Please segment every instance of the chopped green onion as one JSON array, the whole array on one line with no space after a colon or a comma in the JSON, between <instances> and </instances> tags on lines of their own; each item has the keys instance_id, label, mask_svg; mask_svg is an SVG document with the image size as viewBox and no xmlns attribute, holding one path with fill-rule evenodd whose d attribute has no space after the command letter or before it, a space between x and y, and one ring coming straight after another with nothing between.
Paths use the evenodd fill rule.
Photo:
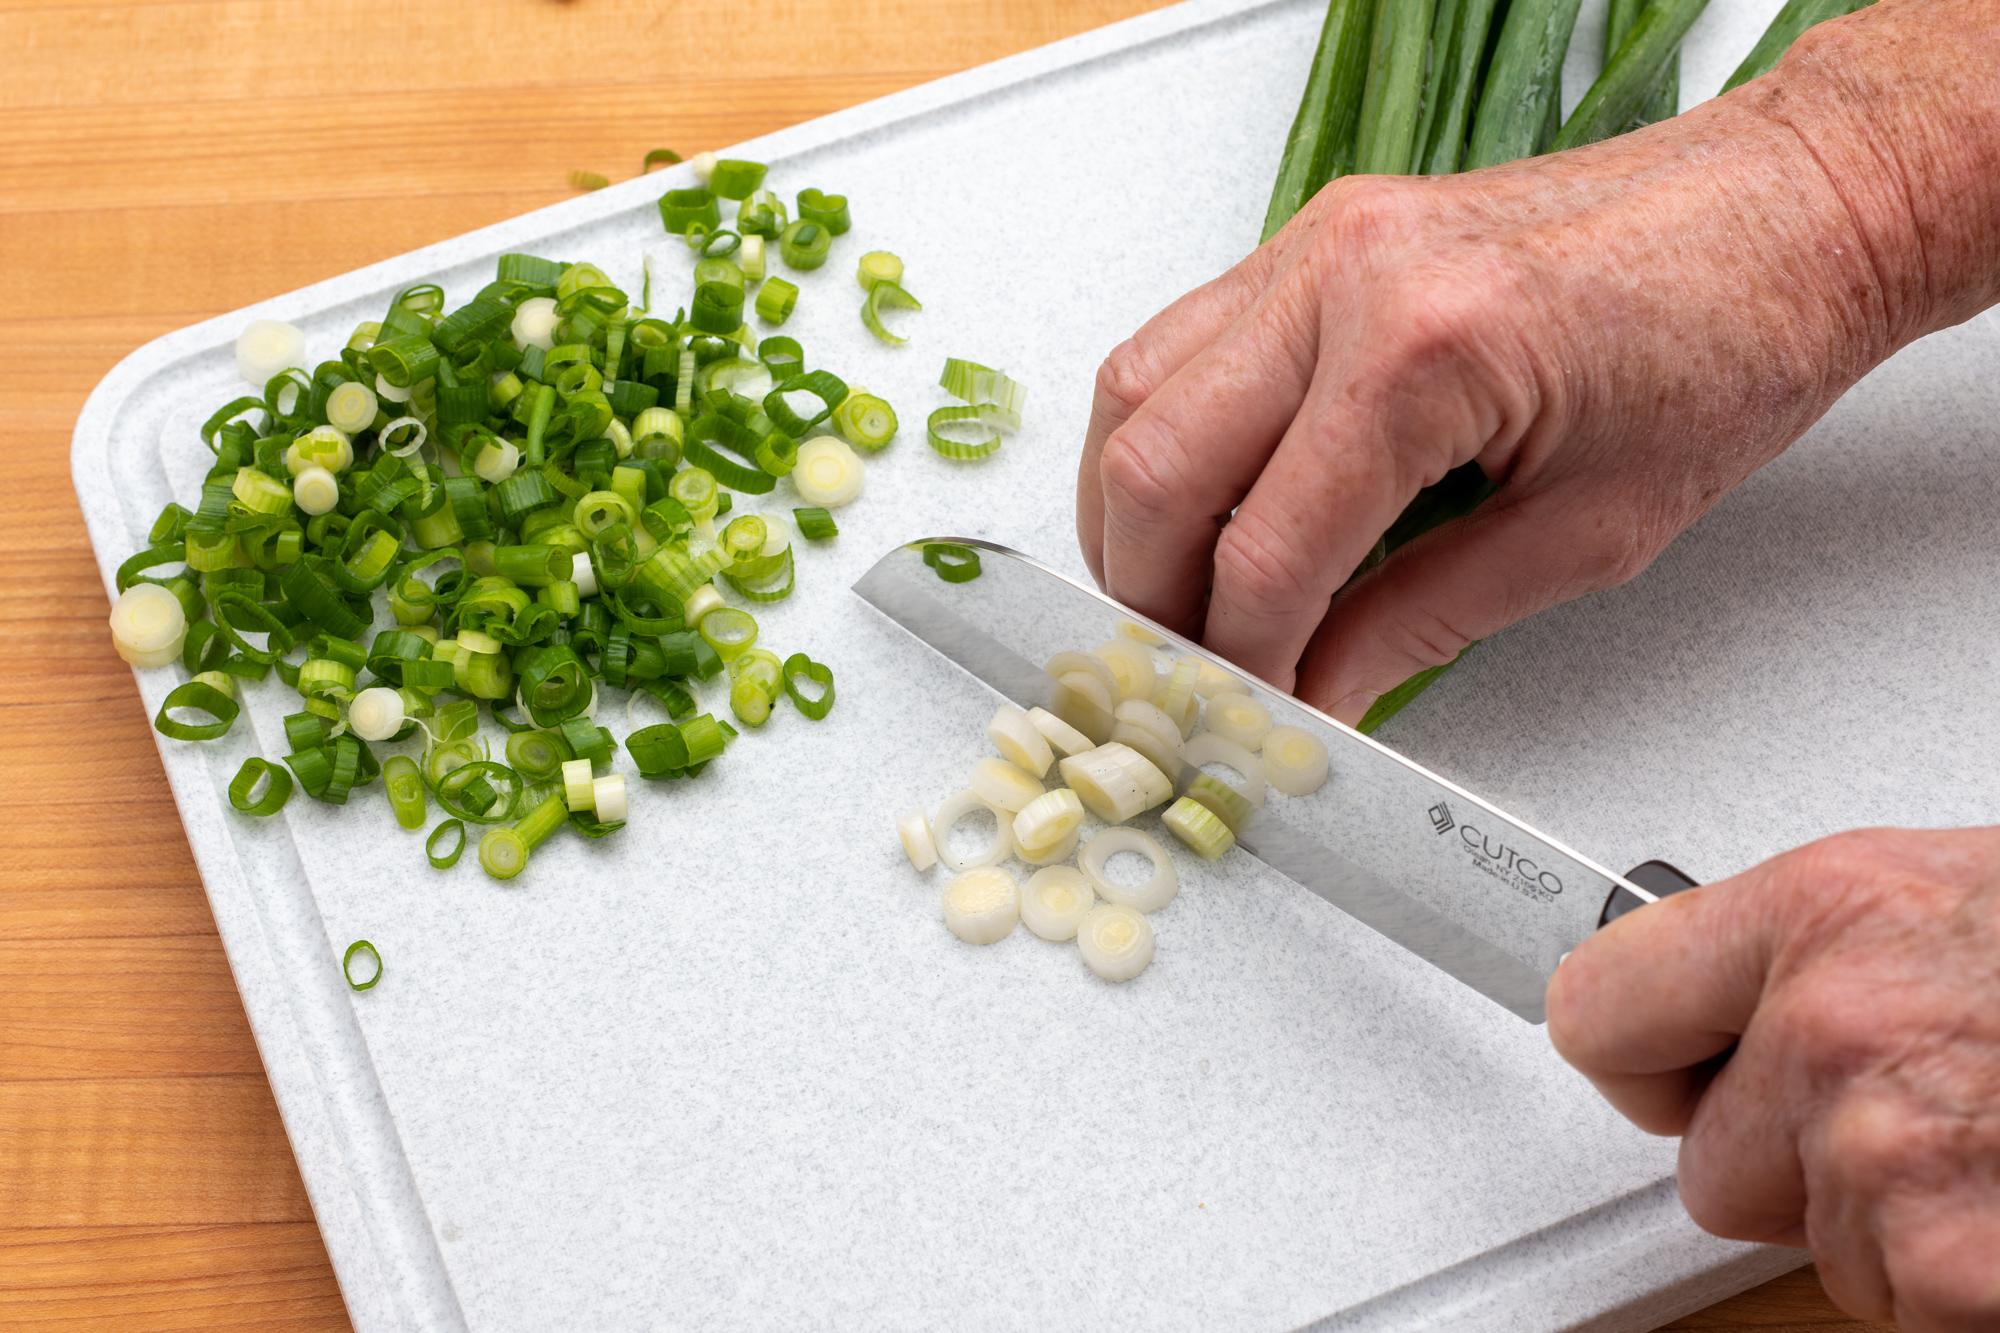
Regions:
<instances>
[{"instance_id":1,"label":"chopped green onion","mask_svg":"<svg viewBox=\"0 0 2000 1333\"><path fill-rule=\"evenodd\" d=\"M787 266L800 271L811 271L822 267L830 254L833 237L832 231L821 223L803 218L786 227L780 238L780 254Z\"/></svg>"},{"instance_id":2,"label":"chopped green onion","mask_svg":"<svg viewBox=\"0 0 2000 1333\"><path fill-rule=\"evenodd\" d=\"M683 161L682 155L669 148L653 148L646 153L642 166L642 174L650 171L657 166L677 164Z\"/></svg>"},{"instance_id":3,"label":"chopped green onion","mask_svg":"<svg viewBox=\"0 0 2000 1333\"><path fill-rule=\"evenodd\" d=\"M383 961L376 947L366 940L357 940L348 946L342 958L343 976L352 990L359 992L371 989L381 981L384 970ZM372 961L372 971L365 979L359 980L355 977L354 962L357 956L365 956Z\"/></svg>"},{"instance_id":4,"label":"chopped green onion","mask_svg":"<svg viewBox=\"0 0 2000 1333\"><path fill-rule=\"evenodd\" d=\"M978 552L969 547L955 543L933 542L924 545L922 553L924 562L944 581L950 583L966 583L978 578L981 572L981 564Z\"/></svg>"},{"instance_id":5,"label":"chopped green onion","mask_svg":"<svg viewBox=\"0 0 2000 1333\"><path fill-rule=\"evenodd\" d=\"M687 236L692 228L700 228L701 234L705 235L719 226L720 214L716 198L709 189L698 187L670 189L658 200L658 208L665 231L672 236Z\"/></svg>"},{"instance_id":6,"label":"chopped green onion","mask_svg":"<svg viewBox=\"0 0 2000 1333\"><path fill-rule=\"evenodd\" d=\"M286 770L257 756L245 761L229 785L228 798L233 808L242 813L260 817L276 814L288 801L294 788L292 775Z\"/></svg>"},{"instance_id":7,"label":"chopped green onion","mask_svg":"<svg viewBox=\"0 0 2000 1333\"><path fill-rule=\"evenodd\" d=\"M411 830L423 827L426 815L426 787L415 761L404 755L395 755L383 762L381 774L390 803L400 827Z\"/></svg>"},{"instance_id":8,"label":"chopped green onion","mask_svg":"<svg viewBox=\"0 0 2000 1333\"><path fill-rule=\"evenodd\" d=\"M747 199L762 185L767 172L766 164L742 160L720 159L713 164L708 187L719 198L739 201Z\"/></svg>"},{"instance_id":9,"label":"chopped green onion","mask_svg":"<svg viewBox=\"0 0 2000 1333\"><path fill-rule=\"evenodd\" d=\"M430 865L436 870L447 870L455 866L463 852L467 840L464 822L455 818L442 821L429 834L425 843L425 852ZM448 851L439 851L440 840L449 837L455 839Z\"/></svg>"},{"instance_id":10,"label":"chopped green onion","mask_svg":"<svg viewBox=\"0 0 2000 1333\"><path fill-rule=\"evenodd\" d=\"M737 608L724 607L705 614L697 628L699 634L725 663L732 662L755 644L759 631L758 623L750 614Z\"/></svg>"},{"instance_id":11,"label":"chopped green onion","mask_svg":"<svg viewBox=\"0 0 2000 1333\"><path fill-rule=\"evenodd\" d=\"M848 397L848 387L840 378L825 370L819 370L789 378L776 386L763 398L763 408L779 430L798 439L827 419ZM805 395L817 400L820 409L809 416L800 415L791 404L792 395Z\"/></svg>"},{"instance_id":12,"label":"chopped green onion","mask_svg":"<svg viewBox=\"0 0 2000 1333\"><path fill-rule=\"evenodd\" d=\"M834 675L831 668L816 662L803 653L795 653L785 660L783 667L784 691L802 714L815 721L823 719L830 713L835 701ZM798 685L801 677L819 687L817 695L809 695Z\"/></svg>"},{"instance_id":13,"label":"chopped green onion","mask_svg":"<svg viewBox=\"0 0 2000 1333\"><path fill-rule=\"evenodd\" d=\"M480 866L493 878L503 880L514 878L524 869L532 852L566 822L569 813L563 795L555 794L544 800L511 828L493 828L484 835L479 845Z\"/></svg>"},{"instance_id":14,"label":"chopped green onion","mask_svg":"<svg viewBox=\"0 0 2000 1333\"><path fill-rule=\"evenodd\" d=\"M832 237L845 234L852 228L847 198L843 195L828 195L815 188L809 188L799 192L797 199L799 219L821 225Z\"/></svg>"},{"instance_id":15,"label":"chopped green onion","mask_svg":"<svg viewBox=\"0 0 2000 1333\"><path fill-rule=\"evenodd\" d=\"M877 452L892 442L899 428L899 422L893 409L884 399L856 390L832 413L832 423L840 436L856 447L870 453Z\"/></svg>"},{"instance_id":16,"label":"chopped green onion","mask_svg":"<svg viewBox=\"0 0 2000 1333\"><path fill-rule=\"evenodd\" d=\"M234 698L204 681L192 680L178 686L167 694L154 720L156 730L172 739L195 741L217 739L229 731L240 712L240 706ZM207 715L208 721L192 721L175 718L174 713L184 710Z\"/></svg>"},{"instance_id":17,"label":"chopped green onion","mask_svg":"<svg viewBox=\"0 0 2000 1333\"><path fill-rule=\"evenodd\" d=\"M838 527L832 515L827 509L819 507L800 507L793 510L794 519L802 537L815 541L832 539L838 535Z\"/></svg>"},{"instance_id":18,"label":"chopped green onion","mask_svg":"<svg viewBox=\"0 0 2000 1333\"><path fill-rule=\"evenodd\" d=\"M186 611L179 599L165 587L151 583L137 583L124 590L112 610L110 622L114 645L120 656L135 667L165 666L179 658L189 637L189 625Z\"/></svg>"},{"instance_id":19,"label":"chopped green onion","mask_svg":"<svg viewBox=\"0 0 2000 1333\"><path fill-rule=\"evenodd\" d=\"M939 455L958 461L969 461L984 458L996 452L1003 441L999 430L986 424L984 407L968 406L944 406L932 412L927 423L927 432L930 445Z\"/></svg>"},{"instance_id":20,"label":"chopped green onion","mask_svg":"<svg viewBox=\"0 0 2000 1333\"><path fill-rule=\"evenodd\" d=\"M940 388L965 403L982 406L980 420L1006 431L1019 430L1026 389L1004 373L967 360L948 358L940 378Z\"/></svg>"},{"instance_id":21,"label":"chopped green onion","mask_svg":"<svg viewBox=\"0 0 2000 1333\"><path fill-rule=\"evenodd\" d=\"M920 311L922 307L920 302L896 282L883 280L870 287L861 311L862 323L877 340L890 345L903 345L909 340L889 329L883 321L883 310L892 309Z\"/></svg>"},{"instance_id":22,"label":"chopped green onion","mask_svg":"<svg viewBox=\"0 0 2000 1333\"><path fill-rule=\"evenodd\" d=\"M1181 842L1205 860L1216 861L1236 843L1235 835L1229 826L1207 807L1188 796L1183 796L1174 802L1162 818L1163 825Z\"/></svg>"},{"instance_id":23,"label":"chopped green onion","mask_svg":"<svg viewBox=\"0 0 2000 1333\"><path fill-rule=\"evenodd\" d=\"M865 293L881 283L901 284L905 270L904 262L893 253L884 251L871 251L861 257L858 267L857 280Z\"/></svg>"},{"instance_id":24,"label":"chopped green onion","mask_svg":"<svg viewBox=\"0 0 2000 1333\"><path fill-rule=\"evenodd\" d=\"M505 750L507 763L529 781L545 781L555 776L564 761L564 751L556 733L542 730L528 730L509 735Z\"/></svg>"},{"instance_id":25,"label":"chopped green onion","mask_svg":"<svg viewBox=\"0 0 2000 1333\"><path fill-rule=\"evenodd\" d=\"M821 436L808 441L798 449L797 463L791 474L792 483L799 497L815 506L830 509L842 507L859 497L863 486L864 475L860 460L845 442L831 436Z\"/></svg>"},{"instance_id":26,"label":"chopped green onion","mask_svg":"<svg viewBox=\"0 0 2000 1333\"><path fill-rule=\"evenodd\" d=\"M767 280L759 291L755 304L755 310L760 320L774 326L782 326L796 307L799 291L797 286L782 278L772 277Z\"/></svg>"},{"instance_id":27,"label":"chopped green onion","mask_svg":"<svg viewBox=\"0 0 2000 1333\"><path fill-rule=\"evenodd\" d=\"M580 170L574 170L569 173L568 181L573 188L583 191L593 191L605 188L611 183L607 177L599 173Z\"/></svg>"}]
</instances>

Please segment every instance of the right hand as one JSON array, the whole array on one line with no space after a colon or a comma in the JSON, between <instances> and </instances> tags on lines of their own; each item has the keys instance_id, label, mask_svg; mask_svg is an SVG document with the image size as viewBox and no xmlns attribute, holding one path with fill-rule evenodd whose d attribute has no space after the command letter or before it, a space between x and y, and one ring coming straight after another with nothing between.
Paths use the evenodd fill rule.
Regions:
<instances>
[{"instance_id":1,"label":"right hand","mask_svg":"<svg viewBox=\"0 0 2000 1333\"><path fill-rule=\"evenodd\" d=\"M1630 578L1731 487L1788 446L1867 370L1933 318L1899 275L1923 258L1923 244L1889 174L1849 179L1820 165L1825 153L1773 109L1784 98L1761 82L1655 128L1574 152L1450 178L1348 178L1325 189L1282 233L1227 274L1175 303L1110 355L1101 372L1079 479L1078 532L1090 569L1110 594L1352 723L1382 691L1535 611ZM1399 550L1341 590L1419 488L1473 462L1500 488L1481 509Z\"/></svg>"}]
</instances>

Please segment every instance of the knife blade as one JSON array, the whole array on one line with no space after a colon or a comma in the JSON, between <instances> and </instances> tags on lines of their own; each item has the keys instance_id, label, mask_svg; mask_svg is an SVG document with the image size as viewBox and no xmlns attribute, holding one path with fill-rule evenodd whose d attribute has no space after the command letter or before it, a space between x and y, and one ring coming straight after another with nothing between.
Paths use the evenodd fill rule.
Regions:
<instances>
[{"instance_id":1,"label":"knife blade","mask_svg":"<svg viewBox=\"0 0 2000 1333\"><path fill-rule=\"evenodd\" d=\"M1058 704L1058 684L1040 665L1061 651L1088 651L1130 622L1146 627L1177 654L1193 656L1227 672L1282 725L1297 727L1321 739L1330 754L1330 780L1313 796L1267 801L1237 830L1240 848L1358 920L1530 1022L1543 1022L1546 983L1563 957L1608 920L1694 883L1661 861L1619 876L1494 805L1319 711L1250 677L1188 640L1016 551L978 539L937 536L889 551L853 587L865 601L987 686L1023 708ZM1196 775L1184 765L1176 789Z\"/></svg>"}]
</instances>

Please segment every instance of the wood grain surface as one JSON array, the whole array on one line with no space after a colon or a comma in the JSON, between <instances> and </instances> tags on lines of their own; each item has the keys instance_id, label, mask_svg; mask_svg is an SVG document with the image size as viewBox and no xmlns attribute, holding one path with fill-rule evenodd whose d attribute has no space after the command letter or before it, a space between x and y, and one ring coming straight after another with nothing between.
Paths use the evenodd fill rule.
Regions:
<instances>
[{"instance_id":1,"label":"wood grain surface","mask_svg":"<svg viewBox=\"0 0 2000 1333\"><path fill-rule=\"evenodd\" d=\"M689 151L734 142L1153 7L1151 0L814 0L765 6L670 4L659 0L0 0L0 254L16 301L0 310L0 613L11 647L0 688L0 1138L0 1326L157 1328L340 1327L346 1317L129 675L108 645L103 595L70 486L69 434L86 393L121 356L159 333L562 198L573 168L626 177L657 144ZM1676 1327L1851 1330L1804 1272L1685 1321Z\"/></svg>"}]
</instances>

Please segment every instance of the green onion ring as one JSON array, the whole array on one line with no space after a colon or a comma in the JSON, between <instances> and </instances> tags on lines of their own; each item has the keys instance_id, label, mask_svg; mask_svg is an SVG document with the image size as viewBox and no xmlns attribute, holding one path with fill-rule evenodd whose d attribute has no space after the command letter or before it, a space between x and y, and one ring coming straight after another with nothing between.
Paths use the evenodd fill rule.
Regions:
<instances>
[{"instance_id":1,"label":"green onion ring","mask_svg":"<svg viewBox=\"0 0 2000 1333\"><path fill-rule=\"evenodd\" d=\"M294 789L294 782L290 772L259 757L252 757L245 761L228 787L228 798L233 808L247 815L266 817L278 813L288 801ZM264 782L262 795L252 799L260 781Z\"/></svg>"},{"instance_id":2,"label":"green onion ring","mask_svg":"<svg viewBox=\"0 0 2000 1333\"><path fill-rule=\"evenodd\" d=\"M383 975L383 961L376 947L366 940L357 940L348 946L342 958L343 974L352 991L361 992L371 989L379 983ZM357 981L354 975L353 964L356 957L364 954L374 961L374 973L364 981Z\"/></svg>"}]
</instances>

